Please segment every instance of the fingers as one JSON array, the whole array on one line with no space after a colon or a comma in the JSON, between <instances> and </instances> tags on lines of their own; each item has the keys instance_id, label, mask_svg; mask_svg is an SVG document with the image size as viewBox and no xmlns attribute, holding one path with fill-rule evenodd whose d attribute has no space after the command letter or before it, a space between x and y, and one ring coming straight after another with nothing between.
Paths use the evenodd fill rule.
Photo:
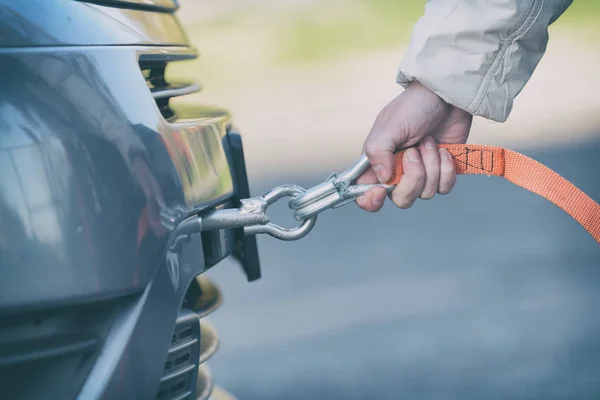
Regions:
<instances>
[{"instance_id":1,"label":"fingers","mask_svg":"<svg viewBox=\"0 0 600 400\"><path fill-rule=\"evenodd\" d=\"M440 179L440 154L434 139L430 136L428 136L423 139L419 145L419 150L425 171L425 181L423 190L419 196L422 199L427 200L433 198L438 190Z\"/></svg>"},{"instance_id":2,"label":"fingers","mask_svg":"<svg viewBox=\"0 0 600 400\"><path fill-rule=\"evenodd\" d=\"M438 148L435 142L431 137L427 137L421 142L417 148L411 148L406 150L402 158L404 172L398 184L390 196L396 206L404 209L409 208L413 205L417 198L426 199L432 199L436 193L445 194L449 193L453 188L456 182L456 172L452 156L445 148Z\"/></svg>"},{"instance_id":3,"label":"fingers","mask_svg":"<svg viewBox=\"0 0 600 400\"><path fill-rule=\"evenodd\" d=\"M419 83L415 81L402 93L394 99L380 111L364 144L364 150L380 183L388 182L392 174L394 163L394 151L398 148L411 146L417 143L429 132L442 122L448 112L449 106L442 99Z\"/></svg>"},{"instance_id":4,"label":"fingers","mask_svg":"<svg viewBox=\"0 0 600 400\"><path fill-rule=\"evenodd\" d=\"M385 183L391 178L394 168L394 153L397 149L410 147L419 143L417 147L406 150L402 159L404 175L390 196L395 204L401 208L409 208L418 198L431 199L436 193L445 194L451 191L456 181L456 174L451 156L447 151L437 149L436 140L440 143L465 143L469 134L472 120L471 115L447 103L420 83L415 81L401 94L384 107L378 115L362 149L373 167L360 178L359 183ZM384 188L372 188L356 201L361 208L371 212L381 210L386 194Z\"/></svg>"},{"instance_id":5,"label":"fingers","mask_svg":"<svg viewBox=\"0 0 600 400\"><path fill-rule=\"evenodd\" d=\"M416 148L409 148L404 152L402 160L404 173L401 178L400 181L390 195L391 199L397 207L405 209L411 207L422 192L425 186L426 178L426 171L419 152Z\"/></svg>"},{"instance_id":6,"label":"fingers","mask_svg":"<svg viewBox=\"0 0 600 400\"><path fill-rule=\"evenodd\" d=\"M376 212L380 210L384 204L387 193L384 187L374 187L368 190L364 195L357 198L356 201L357 205L364 210L370 212Z\"/></svg>"},{"instance_id":7,"label":"fingers","mask_svg":"<svg viewBox=\"0 0 600 400\"><path fill-rule=\"evenodd\" d=\"M381 131L375 130L374 132L365 144L364 151L370 162L373 171L377 178L378 182L387 182L391 177L394 164L394 152L397 147L392 135L386 134L380 134Z\"/></svg>"},{"instance_id":8,"label":"fingers","mask_svg":"<svg viewBox=\"0 0 600 400\"><path fill-rule=\"evenodd\" d=\"M410 208L418 198L426 200L433 198L436 193L447 194L452 190L456 182L456 171L451 154L445 148L439 148L433 139L428 136L416 147L407 149L404 153L402 161L404 173L400 181L390 196L395 205L402 209ZM374 187L356 200L357 205L364 210L370 212L377 212L382 208L387 192L383 187ZM369 169L357 180L358 184L378 183L378 179L373 169Z\"/></svg>"},{"instance_id":9,"label":"fingers","mask_svg":"<svg viewBox=\"0 0 600 400\"><path fill-rule=\"evenodd\" d=\"M376 212L381 209L387 196L387 191L381 187L375 187L368 190L364 195L357 198L355 203L362 209L369 212ZM371 167L362 175L357 180L356 184L374 184L379 182L377 176Z\"/></svg>"},{"instance_id":10,"label":"fingers","mask_svg":"<svg viewBox=\"0 0 600 400\"><path fill-rule=\"evenodd\" d=\"M372 183L388 181L391 177L394 163L394 152L399 144L405 140L406 133L402 126L401 105L404 93L394 99L385 107L380 112L375 120L372 128L364 143L363 151L369 160L372 170L378 180Z\"/></svg>"},{"instance_id":11,"label":"fingers","mask_svg":"<svg viewBox=\"0 0 600 400\"><path fill-rule=\"evenodd\" d=\"M440 178L438 190L438 193L443 194L447 194L451 191L455 184L456 180L456 172L454 163L451 154L444 148L439 148L440 164Z\"/></svg>"}]
</instances>

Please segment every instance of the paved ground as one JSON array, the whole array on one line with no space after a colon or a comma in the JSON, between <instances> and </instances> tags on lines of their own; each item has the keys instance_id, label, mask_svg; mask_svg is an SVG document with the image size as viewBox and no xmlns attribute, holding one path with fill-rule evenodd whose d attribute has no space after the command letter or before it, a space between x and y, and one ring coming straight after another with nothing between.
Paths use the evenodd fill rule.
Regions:
<instances>
[{"instance_id":1,"label":"paved ground","mask_svg":"<svg viewBox=\"0 0 600 400\"><path fill-rule=\"evenodd\" d=\"M568 216L546 201L497 178L461 177L452 195L421 203L407 212L388 207L376 215L361 213L353 204L322 215L315 230L301 242L287 243L268 238L259 239L264 279L249 285L236 265L226 263L209 272L225 291L225 305L211 318L222 339L222 347L210 363L216 380L243 400L308 399L588 399L600 397L600 289L600 247ZM529 154L564 175L594 198L600 201L600 140L585 145ZM325 177L327 170L317 174L300 177L298 184L308 186ZM254 181L253 188L257 194L280 182ZM284 207L272 210L273 219L279 222L286 211Z\"/></svg>"}]
</instances>

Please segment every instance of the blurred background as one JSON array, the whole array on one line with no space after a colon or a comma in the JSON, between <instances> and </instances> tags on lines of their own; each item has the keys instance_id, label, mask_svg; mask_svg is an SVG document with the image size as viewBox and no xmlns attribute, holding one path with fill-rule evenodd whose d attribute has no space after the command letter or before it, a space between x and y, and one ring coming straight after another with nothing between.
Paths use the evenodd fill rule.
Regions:
<instances>
[{"instance_id":1,"label":"blurred background","mask_svg":"<svg viewBox=\"0 0 600 400\"><path fill-rule=\"evenodd\" d=\"M498 178L461 177L451 195L420 202L405 212L387 204L379 214L368 214L351 205L321 215L314 231L302 241L288 243L265 237L258 238L264 278L248 285L238 267L229 261L209 272L225 292L225 305L212 319L222 338L221 352L210 362L215 379L241 399L439 399L598 399L600 394L600 251L595 241L567 215L552 204ZM181 0L180 17L202 58L167 71L172 76L194 78L205 88L191 100L228 107L243 136L252 191L255 196L278 184L294 183L309 187L350 166L360 154L362 143L380 109L402 90L394 80L413 26L423 11L424 1L410 0L220 0ZM569 179L596 200L600 198L600 1L577 0L550 30L550 46L531 80L517 100L508 123L500 124L476 119L470 142L513 148L537 159ZM272 220L282 224L294 224L284 205L271 210Z\"/></svg>"}]
</instances>

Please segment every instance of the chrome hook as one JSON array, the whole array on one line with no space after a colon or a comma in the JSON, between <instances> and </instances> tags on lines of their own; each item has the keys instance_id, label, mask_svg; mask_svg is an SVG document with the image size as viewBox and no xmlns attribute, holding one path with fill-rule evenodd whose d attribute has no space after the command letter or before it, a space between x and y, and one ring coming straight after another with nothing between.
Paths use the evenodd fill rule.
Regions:
<instances>
[{"instance_id":1,"label":"chrome hook","mask_svg":"<svg viewBox=\"0 0 600 400\"><path fill-rule=\"evenodd\" d=\"M267 215L268 206L285 197L295 197L307 192L304 188L294 185L283 185L273 188L262 196L242 200L239 208L213 210L205 214L190 216L180 223L173 231L172 247L176 247L190 235L196 233L222 229L243 228L246 235L267 234L278 239L286 241L297 240L308 234L316 224L317 215L313 216L304 220L295 228L284 228L271 222Z\"/></svg>"},{"instance_id":2,"label":"chrome hook","mask_svg":"<svg viewBox=\"0 0 600 400\"><path fill-rule=\"evenodd\" d=\"M327 209L340 207L353 201L358 197L364 194L368 189L378 186L384 187L389 193L396 185L378 184L352 185L352 183L366 171L369 167L370 163L366 155L362 155L354 165L339 175L335 174L330 175L325 181L309 189L304 193L293 199L289 202L289 207L295 210L294 216L297 220L302 221L312 217Z\"/></svg>"},{"instance_id":3,"label":"chrome hook","mask_svg":"<svg viewBox=\"0 0 600 400\"><path fill-rule=\"evenodd\" d=\"M249 225L244 227L244 231L246 235L259 234L267 234L278 239L286 241L297 240L308 234L312 229L316 223L317 215L311 217L302 221L300 225L294 228L284 228L271 222L260 224ZM268 206L285 197L295 197L303 194L307 191L300 186L294 185L282 185L272 189L259 198L244 200L240 209L242 211L245 207L244 203L248 204L254 201L264 201L265 204L261 211L266 217L266 211ZM254 205L249 205L248 208L254 208Z\"/></svg>"}]
</instances>

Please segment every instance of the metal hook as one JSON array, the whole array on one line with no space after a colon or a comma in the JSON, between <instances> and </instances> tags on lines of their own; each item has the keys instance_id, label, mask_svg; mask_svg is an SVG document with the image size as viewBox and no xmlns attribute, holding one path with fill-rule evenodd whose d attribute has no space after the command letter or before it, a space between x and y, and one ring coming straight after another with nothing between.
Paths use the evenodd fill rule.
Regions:
<instances>
[{"instance_id":1,"label":"metal hook","mask_svg":"<svg viewBox=\"0 0 600 400\"><path fill-rule=\"evenodd\" d=\"M246 235L259 234L267 234L278 239L286 241L297 240L308 234L316 224L317 214L310 218L303 220L301 224L294 228L284 228L271 222L264 224L249 225L244 227L244 231ZM285 197L295 197L303 194L307 191L300 186L294 185L282 185L272 189L258 199L265 201L265 209L260 211L266 215L266 210L268 206ZM250 203L250 199L243 202ZM241 208L244 209L244 203Z\"/></svg>"},{"instance_id":2,"label":"metal hook","mask_svg":"<svg viewBox=\"0 0 600 400\"><path fill-rule=\"evenodd\" d=\"M368 189L378 186L384 187L389 193L396 185L379 184L357 185L351 184L366 171L370 165L370 163L366 155L362 155L354 165L339 175L335 174L330 175L324 182L309 189L303 194L291 200L289 204L290 208L296 210L294 216L297 220L302 221L317 215L319 213L330 208L337 208L354 201L356 197L363 195Z\"/></svg>"},{"instance_id":3,"label":"metal hook","mask_svg":"<svg viewBox=\"0 0 600 400\"><path fill-rule=\"evenodd\" d=\"M243 199L239 208L215 210L202 215L194 215L181 222L174 231L172 246L176 246L183 241L190 235L194 233L224 229L243 228L246 235L261 234L267 234L278 239L288 241L300 239L310 232L316 223L317 215L313 216L304 220L295 228L284 228L271 222L267 215L268 206L285 197L294 197L307 192L304 188L294 185L283 185L274 188L260 197Z\"/></svg>"}]
</instances>

